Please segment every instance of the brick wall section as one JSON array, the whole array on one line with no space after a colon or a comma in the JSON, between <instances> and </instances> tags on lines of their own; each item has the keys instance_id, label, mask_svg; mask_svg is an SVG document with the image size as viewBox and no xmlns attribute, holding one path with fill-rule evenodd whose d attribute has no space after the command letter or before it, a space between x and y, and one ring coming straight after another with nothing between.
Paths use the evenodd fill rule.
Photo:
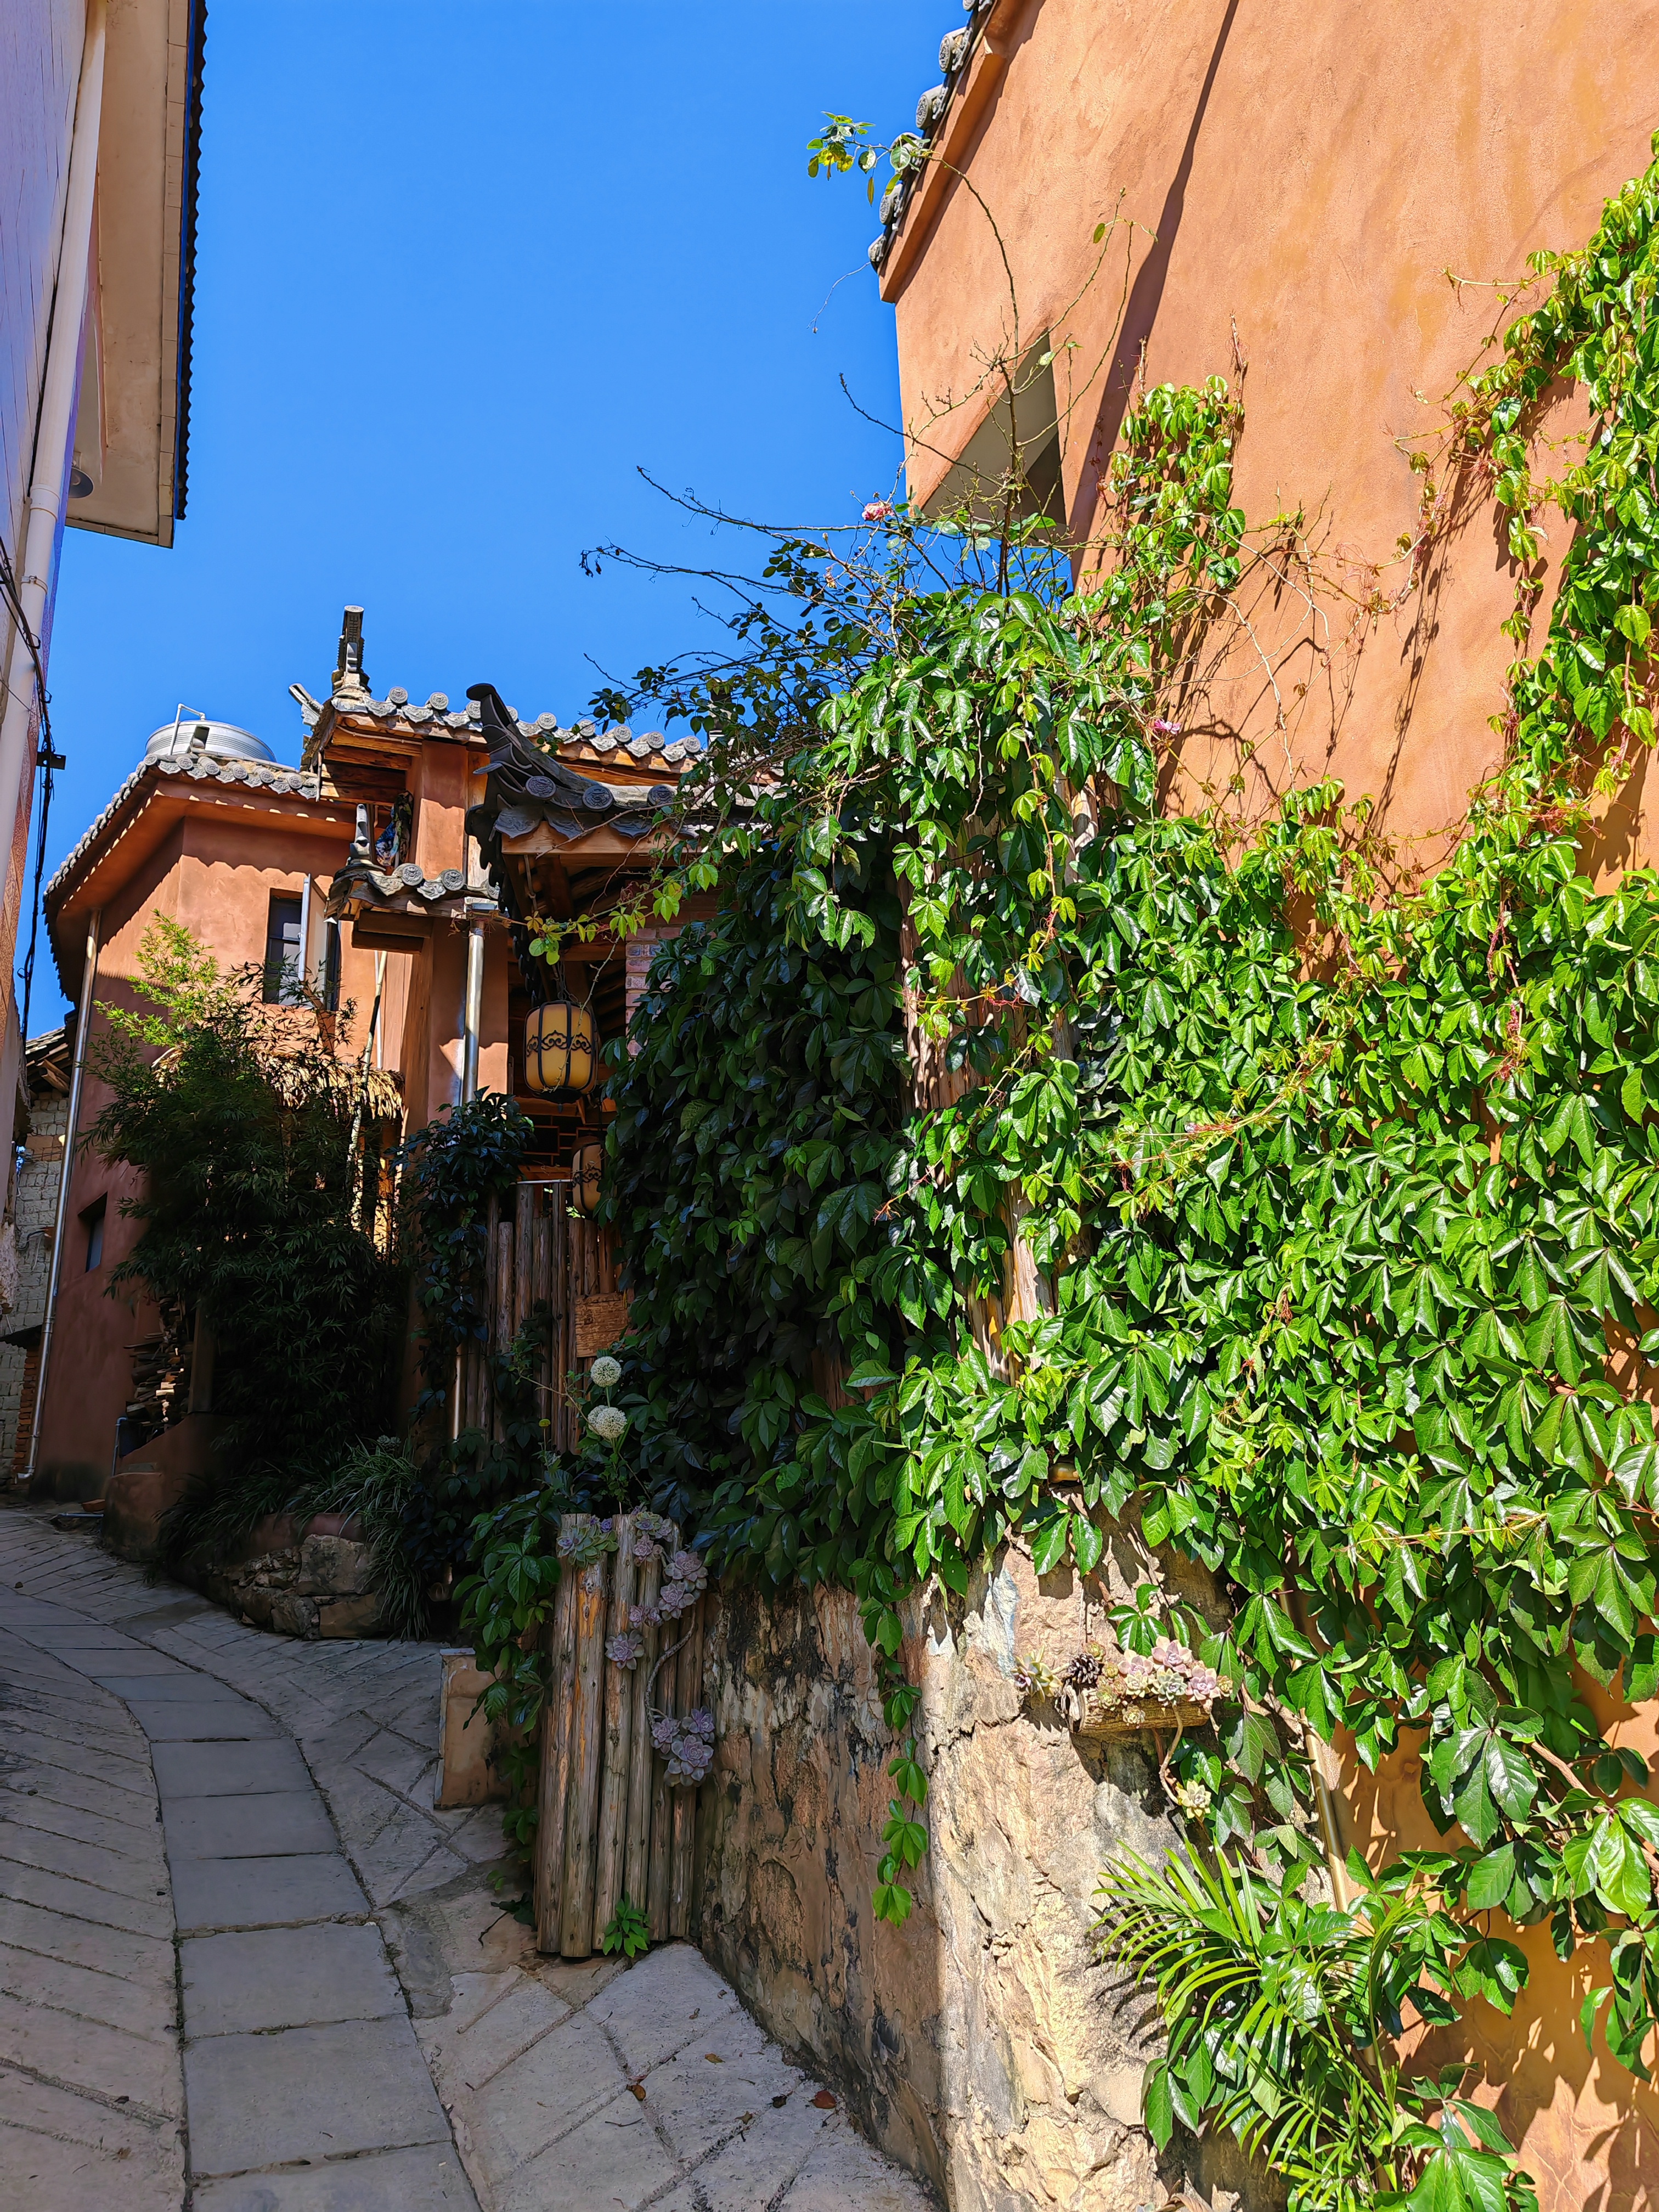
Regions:
<instances>
[{"instance_id":1,"label":"brick wall section","mask_svg":"<svg viewBox=\"0 0 1659 2212\"><path fill-rule=\"evenodd\" d=\"M67 1097L49 1092L36 1099L32 1109L30 1138L15 1186L15 1225L20 1261L20 1289L17 1306L0 1323L9 1331L44 1320L53 1229L61 1176L68 1108ZM18 1413L23 1392L27 1355L21 1346L0 1344L0 1480L13 1465L18 1443Z\"/></svg>"},{"instance_id":2,"label":"brick wall section","mask_svg":"<svg viewBox=\"0 0 1659 2212\"><path fill-rule=\"evenodd\" d=\"M635 1013L645 993L651 963L659 946L672 940L678 935L682 924L677 921L652 924L641 928L627 940L625 977L625 1020L630 1030ZM630 1037L629 1049L631 1056L639 1048Z\"/></svg>"}]
</instances>

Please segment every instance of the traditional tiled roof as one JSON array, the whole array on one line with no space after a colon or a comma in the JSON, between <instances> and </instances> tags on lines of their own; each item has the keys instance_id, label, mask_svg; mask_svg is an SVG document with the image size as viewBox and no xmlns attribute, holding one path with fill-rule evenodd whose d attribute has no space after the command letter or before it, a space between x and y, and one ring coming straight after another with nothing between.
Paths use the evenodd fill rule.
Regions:
<instances>
[{"instance_id":1,"label":"traditional tiled roof","mask_svg":"<svg viewBox=\"0 0 1659 2212\"><path fill-rule=\"evenodd\" d=\"M922 92L915 113L916 134L930 144L936 137L995 0L963 0L969 22L946 33L939 50L939 63L942 81ZM880 272L893 237L902 225L921 167L895 179L884 196L879 210L884 229L871 244L868 257L872 268Z\"/></svg>"},{"instance_id":2,"label":"traditional tiled roof","mask_svg":"<svg viewBox=\"0 0 1659 2212\"><path fill-rule=\"evenodd\" d=\"M616 784L566 764L570 760L613 758L620 750L631 761L645 764L660 759L675 768L697 750L695 741L663 749L653 744L661 733L647 733L636 738L623 729L588 734L580 726L569 734L578 744L560 746L556 756L526 740L526 728L489 687L478 686L481 728L491 744L486 803L474 811L480 842L492 849L501 839L519 839L544 823L560 840L573 841L603 825L629 839L645 836L676 797L673 782Z\"/></svg>"},{"instance_id":3,"label":"traditional tiled roof","mask_svg":"<svg viewBox=\"0 0 1659 2212\"><path fill-rule=\"evenodd\" d=\"M274 792L313 798L319 796L313 775L269 763L210 759L203 753L188 759L174 755L140 764L66 857L46 887L45 896L48 903L68 885L84 860L100 845L106 831L124 811L147 779L182 778L192 783L210 781L270 789Z\"/></svg>"},{"instance_id":4,"label":"traditional tiled roof","mask_svg":"<svg viewBox=\"0 0 1659 2212\"><path fill-rule=\"evenodd\" d=\"M623 724L605 727L586 718L565 727L553 714L544 713L532 720L521 717L515 708L504 708L512 730L538 748L551 747L562 758L601 765L623 757L641 766L676 766L696 757L701 747L695 735L671 740L660 731L635 732ZM424 702L411 703L408 690L398 685L378 699L364 689L338 684L331 696L336 718L369 719L387 726L428 734L436 726L459 732L481 729L481 702L471 697L459 708L451 709L447 694L434 691ZM321 702L301 701L301 714L308 730L314 729L322 712Z\"/></svg>"},{"instance_id":5,"label":"traditional tiled roof","mask_svg":"<svg viewBox=\"0 0 1659 2212\"><path fill-rule=\"evenodd\" d=\"M496 901L494 885L488 881L468 883L461 869L449 868L429 878L416 862L406 862L385 870L376 867L372 857L356 848L333 877L327 895L326 909L331 915L356 915L367 908L453 918Z\"/></svg>"}]
</instances>

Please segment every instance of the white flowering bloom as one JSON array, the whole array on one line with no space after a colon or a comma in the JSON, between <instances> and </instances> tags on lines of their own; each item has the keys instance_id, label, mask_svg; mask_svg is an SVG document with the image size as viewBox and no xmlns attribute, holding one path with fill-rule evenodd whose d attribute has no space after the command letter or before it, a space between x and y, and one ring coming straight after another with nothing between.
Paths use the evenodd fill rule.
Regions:
<instances>
[{"instance_id":1,"label":"white flowering bloom","mask_svg":"<svg viewBox=\"0 0 1659 2212\"><path fill-rule=\"evenodd\" d=\"M607 1443L614 1443L623 1436L628 1426L628 1416L621 1408L606 1405L596 1408L588 1415L588 1425L592 1432Z\"/></svg>"},{"instance_id":2,"label":"white flowering bloom","mask_svg":"<svg viewBox=\"0 0 1659 2212\"><path fill-rule=\"evenodd\" d=\"M608 1354L604 1354L594 1359L590 1371L592 1382L599 1388L610 1389L618 1383L623 1376L621 1364L615 1358Z\"/></svg>"}]
</instances>

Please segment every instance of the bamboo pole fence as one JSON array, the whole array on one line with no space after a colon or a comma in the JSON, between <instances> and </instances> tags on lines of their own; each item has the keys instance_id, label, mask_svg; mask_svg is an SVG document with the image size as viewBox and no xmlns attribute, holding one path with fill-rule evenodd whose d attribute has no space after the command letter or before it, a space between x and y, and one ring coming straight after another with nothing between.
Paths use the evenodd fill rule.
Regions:
<instances>
[{"instance_id":1,"label":"bamboo pole fence","mask_svg":"<svg viewBox=\"0 0 1659 2212\"><path fill-rule=\"evenodd\" d=\"M623 1897L645 1911L652 1940L689 1936L692 1926L696 1789L669 1784L666 1760L654 1750L651 1733L652 1710L687 1716L700 1702L709 1599L706 1593L678 1620L644 1631L645 1651L630 1670L609 1660L605 1644L626 1627L634 1605L651 1603L660 1585L661 1556L635 1562L635 1516L623 1514L611 1522L617 1547L583 1565L568 1557L545 1642L549 1677L544 1703L533 1893L538 1949L578 1960L596 1951ZM599 1525L592 1516L568 1514L561 1518L562 1546L574 1548ZM678 1547L678 1531L665 1548Z\"/></svg>"},{"instance_id":2,"label":"bamboo pole fence","mask_svg":"<svg viewBox=\"0 0 1659 2212\"><path fill-rule=\"evenodd\" d=\"M485 1279L482 1302L489 1334L487 1343L473 1339L462 1351L459 1426L500 1440L503 1424L491 1382L491 1356L506 1352L536 1309L546 1308L550 1321L537 1376L539 1416L546 1419L548 1443L554 1451L574 1449L580 1442L579 1417L567 1383L570 1372L617 1340L624 1325L626 1301L617 1289L609 1237L596 1224L570 1210L568 1182L524 1181L503 1201L491 1197L484 1231Z\"/></svg>"}]
</instances>

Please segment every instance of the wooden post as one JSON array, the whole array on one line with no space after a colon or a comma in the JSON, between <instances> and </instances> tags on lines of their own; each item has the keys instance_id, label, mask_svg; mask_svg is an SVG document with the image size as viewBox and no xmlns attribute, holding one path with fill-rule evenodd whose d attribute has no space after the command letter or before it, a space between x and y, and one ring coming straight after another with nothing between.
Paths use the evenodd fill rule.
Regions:
<instances>
[{"instance_id":1,"label":"wooden post","mask_svg":"<svg viewBox=\"0 0 1659 2212\"><path fill-rule=\"evenodd\" d=\"M608 1928L623 1891L628 1838L627 1822L629 1801L629 1760L633 1714L633 1674L606 1660L604 1668L604 1740L599 1813L593 1923L596 1941ZM634 1599L635 1572L633 1561L634 1528L631 1515L615 1520L619 1547L612 1560L607 1638L625 1632Z\"/></svg>"},{"instance_id":2,"label":"wooden post","mask_svg":"<svg viewBox=\"0 0 1659 2212\"><path fill-rule=\"evenodd\" d=\"M565 1958L580 1959L590 1955L593 1948L593 1905L600 1765L604 1734L602 1683L606 1613L608 1555L602 1554L592 1566L577 1571L574 1696L570 1723L570 1759L559 1948ZM590 1526L592 1516L582 1516L579 1525Z\"/></svg>"},{"instance_id":3,"label":"wooden post","mask_svg":"<svg viewBox=\"0 0 1659 2212\"><path fill-rule=\"evenodd\" d=\"M652 1784L647 1905L649 1933L653 1941L663 1941L669 1936L674 1793L666 1778L666 1761L653 1754L651 1762ZM656 1701L659 1711L673 1711L678 1660L666 1665L658 1679ZM671 1645L684 1631L680 1621L665 1622L659 1635L665 1645Z\"/></svg>"},{"instance_id":4,"label":"wooden post","mask_svg":"<svg viewBox=\"0 0 1659 2212\"><path fill-rule=\"evenodd\" d=\"M643 1911L647 1905L653 1771L653 1757L646 1691L659 1646L660 1631L653 1626L644 1630L644 1650L630 1680L630 1718L626 1855L623 1888L632 1902ZM637 1603L647 1607L654 1601L660 1585L661 1559L653 1559L638 1569Z\"/></svg>"},{"instance_id":5,"label":"wooden post","mask_svg":"<svg viewBox=\"0 0 1659 2212\"><path fill-rule=\"evenodd\" d=\"M672 1791L672 1834L667 1926L672 1937L683 1938L690 1935L697 1790L683 1785ZM708 1599L701 1596L690 1614L691 1635L678 1654L676 1711L683 1717L691 1713L701 1698L705 1615Z\"/></svg>"},{"instance_id":6,"label":"wooden post","mask_svg":"<svg viewBox=\"0 0 1659 2212\"><path fill-rule=\"evenodd\" d=\"M492 1352L503 1358L510 1350L514 1334L513 1313L515 1276L514 1224L510 1218L499 1221L495 1232L495 1296L492 1317ZM504 1413L500 1403L494 1406L491 1434L498 1441L503 1434Z\"/></svg>"},{"instance_id":7,"label":"wooden post","mask_svg":"<svg viewBox=\"0 0 1659 2212\"><path fill-rule=\"evenodd\" d=\"M576 1576L566 1566L561 1577L549 1636L550 1677L543 1711L538 1824L536 1843L534 1893L538 1949L555 1953L560 1947L563 1864L576 1636ZM561 1520L562 1533L574 1529L579 1516L567 1514Z\"/></svg>"},{"instance_id":8,"label":"wooden post","mask_svg":"<svg viewBox=\"0 0 1659 2212\"><path fill-rule=\"evenodd\" d=\"M532 1304L545 1304L550 1301L551 1223L544 1205L536 1206L533 1217L533 1253L532 1285ZM553 1423L555 1409L551 1391L552 1355L544 1343L537 1364L538 1388L537 1418ZM560 1444L555 1425L543 1429L544 1444L556 1451Z\"/></svg>"},{"instance_id":9,"label":"wooden post","mask_svg":"<svg viewBox=\"0 0 1659 2212\"><path fill-rule=\"evenodd\" d=\"M535 1185L520 1181L514 1194L514 1288L512 1331L515 1334L522 1328L533 1301L532 1290Z\"/></svg>"},{"instance_id":10,"label":"wooden post","mask_svg":"<svg viewBox=\"0 0 1659 2212\"><path fill-rule=\"evenodd\" d=\"M559 1452L568 1449L565 1382L568 1368L570 1310L568 1185L555 1185L550 1194L550 1214L551 1297L555 1310L550 1352L553 1427L550 1433L553 1448Z\"/></svg>"},{"instance_id":11,"label":"wooden post","mask_svg":"<svg viewBox=\"0 0 1659 2212\"><path fill-rule=\"evenodd\" d=\"M497 1287L499 1202L493 1194L487 1203L484 1249L484 1277L482 1302L486 1338L478 1349L478 1395L476 1420L487 1434L493 1434L493 1394L489 1386L489 1353L494 1347L494 1331Z\"/></svg>"}]
</instances>

